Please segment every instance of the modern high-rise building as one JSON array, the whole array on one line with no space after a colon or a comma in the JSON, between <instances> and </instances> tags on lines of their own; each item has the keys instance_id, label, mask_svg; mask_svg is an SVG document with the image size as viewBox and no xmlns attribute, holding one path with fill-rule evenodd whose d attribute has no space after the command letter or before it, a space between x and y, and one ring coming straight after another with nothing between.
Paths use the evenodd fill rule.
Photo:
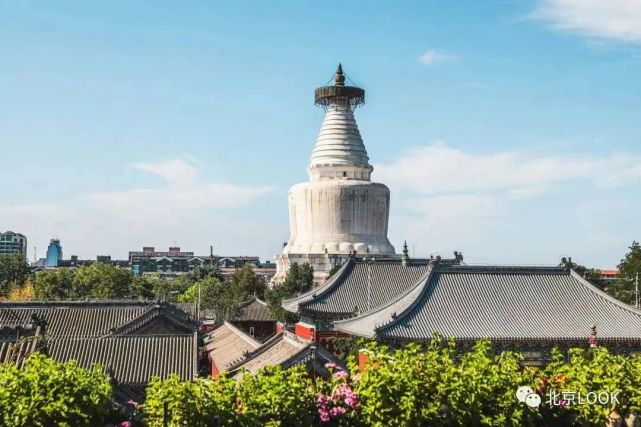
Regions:
<instances>
[{"instance_id":1,"label":"modern high-rise building","mask_svg":"<svg viewBox=\"0 0 641 427\"><path fill-rule=\"evenodd\" d=\"M57 267L60 261L62 260L63 256L62 248L59 239L51 239L46 253L45 264L46 267Z\"/></svg>"},{"instance_id":2,"label":"modern high-rise building","mask_svg":"<svg viewBox=\"0 0 641 427\"><path fill-rule=\"evenodd\" d=\"M384 184L372 182L371 177L373 169L354 117L354 110L365 102L365 91L360 88L346 85L341 65L335 73L335 85L320 87L315 90L315 103L325 109L325 117L308 165L309 182L294 185L289 191L290 238L280 254L276 256L277 273L273 280L277 282L283 279L291 264L310 263L314 269L315 281L323 282L332 268L337 264L342 264L351 256L395 256L395 250L387 238L390 192Z\"/></svg>"},{"instance_id":3,"label":"modern high-rise building","mask_svg":"<svg viewBox=\"0 0 641 427\"><path fill-rule=\"evenodd\" d=\"M0 233L0 256L9 256L15 253L21 253L26 259L27 255L27 238L23 234L17 233L10 231L6 231L8 232Z\"/></svg>"}]
</instances>

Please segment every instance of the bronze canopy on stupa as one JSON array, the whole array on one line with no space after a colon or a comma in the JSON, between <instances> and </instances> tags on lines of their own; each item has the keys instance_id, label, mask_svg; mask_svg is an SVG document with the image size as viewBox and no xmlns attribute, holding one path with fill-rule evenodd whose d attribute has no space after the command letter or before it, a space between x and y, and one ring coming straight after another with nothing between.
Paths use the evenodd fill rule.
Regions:
<instances>
[{"instance_id":1,"label":"bronze canopy on stupa","mask_svg":"<svg viewBox=\"0 0 641 427\"><path fill-rule=\"evenodd\" d=\"M351 86L345 86L345 76L342 69L342 65L339 64L334 78L335 84L331 86L323 86L315 89L315 105L326 107L330 105L348 105L352 108L355 108L365 103L365 91L359 87Z\"/></svg>"}]
</instances>

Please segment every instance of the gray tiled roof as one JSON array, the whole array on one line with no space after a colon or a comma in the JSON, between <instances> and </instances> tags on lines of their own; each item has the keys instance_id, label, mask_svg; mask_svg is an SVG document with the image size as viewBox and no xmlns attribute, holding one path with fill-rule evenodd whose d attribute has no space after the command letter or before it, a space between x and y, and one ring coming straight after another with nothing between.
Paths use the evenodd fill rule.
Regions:
<instances>
[{"instance_id":1,"label":"gray tiled roof","mask_svg":"<svg viewBox=\"0 0 641 427\"><path fill-rule=\"evenodd\" d=\"M152 330L153 334L160 335L185 334L190 333L198 328L198 323L185 312L174 306L167 304L156 305L145 311L139 316L131 321L116 328L112 329L108 335L131 335L143 330ZM164 327L159 325L159 323L164 323Z\"/></svg>"},{"instance_id":2,"label":"gray tiled roof","mask_svg":"<svg viewBox=\"0 0 641 427\"><path fill-rule=\"evenodd\" d=\"M320 313L338 318L351 316L355 311L366 312L381 306L405 291L427 272L429 264L428 260L415 260L404 267L399 260L367 261L352 258L339 272L322 287L311 291L297 298L283 303L285 309L311 315Z\"/></svg>"},{"instance_id":3,"label":"gray tiled roof","mask_svg":"<svg viewBox=\"0 0 641 427\"><path fill-rule=\"evenodd\" d=\"M229 320L234 321L263 321L267 322L271 321L276 322L277 320L272 314L266 303L256 298L253 298L239 305L238 312Z\"/></svg>"},{"instance_id":4,"label":"gray tiled roof","mask_svg":"<svg viewBox=\"0 0 641 427\"><path fill-rule=\"evenodd\" d=\"M302 339L287 331L283 331L266 342L249 354L242 360L229 368L230 373L234 378L238 378L242 376L244 371L255 373L264 367L280 365L284 368L288 368L303 363L312 369L311 363L316 363L316 373L327 376L328 373L324 365L331 362L340 366L344 365L339 360L321 346L317 346L314 350L314 354L312 357L312 342Z\"/></svg>"},{"instance_id":5,"label":"gray tiled roof","mask_svg":"<svg viewBox=\"0 0 641 427\"><path fill-rule=\"evenodd\" d=\"M42 347L43 343L43 330L42 326L29 324L29 325L10 327L0 327L0 363L14 363L19 366L22 366L26 358L32 353Z\"/></svg>"},{"instance_id":6,"label":"gray tiled roof","mask_svg":"<svg viewBox=\"0 0 641 427\"><path fill-rule=\"evenodd\" d=\"M451 266L437 268L422 288L420 295L404 310L399 310L395 320L388 316L386 325L378 325L376 335L381 338L409 340L428 340L435 331L444 336L465 339L489 338L498 339L587 339L592 325L596 325L599 338L624 339L641 339L641 312L603 293L577 274L560 268L503 267Z\"/></svg>"},{"instance_id":7,"label":"gray tiled roof","mask_svg":"<svg viewBox=\"0 0 641 427\"><path fill-rule=\"evenodd\" d=\"M46 327L47 335L51 337L97 337L109 335L115 331L135 330L157 315L159 311L159 305L148 301L41 301L15 303L7 302L0 303L0 325L19 325L29 323L34 315L46 321ZM190 333L189 328L196 329L195 324L191 324L187 314L177 308L168 306L162 306L163 316L172 320L176 323L181 322L187 327L182 333Z\"/></svg>"},{"instance_id":8,"label":"gray tiled roof","mask_svg":"<svg viewBox=\"0 0 641 427\"><path fill-rule=\"evenodd\" d=\"M47 352L50 357L58 361L65 362L71 360L76 360L80 366L88 368L97 363L101 364L113 377L118 382L137 384L146 383L153 376L166 378L173 373L178 374L182 380L191 380L197 376L197 333L186 335L160 336L135 336L108 338L60 338L48 340Z\"/></svg>"},{"instance_id":9,"label":"gray tiled roof","mask_svg":"<svg viewBox=\"0 0 641 427\"><path fill-rule=\"evenodd\" d=\"M339 331L349 334L371 338L375 338L375 326L390 322L391 317L403 312L413 304L418 299L429 282L434 270L432 264L421 277L411 286L403 292L379 307L355 317L334 322L334 328Z\"/></svg>"},{"instance_id":10,"label":"gray tiled roof","mask_svg":"<svg viewBox=\"0 0 641 427\"><path fill-rule=\"evenodd\" d=\"M226 322L214 330L205 337L205 347L209 354L211 360L219 371L226 371L231 366L241 360L249 353L259 347L260 343L245 333L228 322Z\"/></svg>"}]
</instances>

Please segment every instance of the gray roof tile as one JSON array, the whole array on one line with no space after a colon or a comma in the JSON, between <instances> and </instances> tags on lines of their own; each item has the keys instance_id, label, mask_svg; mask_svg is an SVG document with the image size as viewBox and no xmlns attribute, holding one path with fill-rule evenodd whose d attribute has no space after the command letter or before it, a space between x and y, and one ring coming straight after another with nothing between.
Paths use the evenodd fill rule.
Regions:
<instances>
[{"instance_id":1,"label":"gray roof tile","mask_svg":"<svg viewBox=\"0 0 641 427\"><path fill-rule=\"evenodd\" d=\"M283 307L290 311L297 309L300 313L312 316L319 313L337 318L350 317L355 311L366 312L381 306L404 292L426 273L429 264L428 260L415 260L405 267L399 260L365 261L358 259L351 259L330 281L320 288L311 291L295 299L283 302Z\"/></svg>"},{"instance_id":2,"label":"gray roof tile","mask_svg":"<svg viewBox=\"0 0 641 427\"><path fill-rule=\"evenodd\" d=\"M238 312L229 320L234 321L256 321L267 322L271 321L276 322L277 320L272 314L266 303L256 298L253 298L239 305Z\"/></svg>"},{"instance_id":3,"label":"gray roof tile","mask_svg":"<svg viewBox=\"0 0 641 427\"><path fill-rule=\"evenodd\" d=\"M209 354L211 360L216 366L219 371L226 371L231 366L241 360L249 353L259 347L260 343L230 323L226 322L214 330L205 337L205 347Z\"/></svg>"},{"instance_id":4,"label":"gray roof tile","mask_svg":"<svg viewBox=\"0 0 641 427\"><path fill-rule=\"evenodd\" d=\"M388 317L388 323L376 329L378 337L412 340L429 339L435 331L444 336L465 339L491 338L498 339L587 339L592 325L596 325L599 338L641 339L641 312L603 293L577 274L560 268L495 267L457 266L453 267L438 267L419 296L404 312L397 313L395 321Z\"/></svg>"},{"instance_id":5,"label":"gray roof tile","mask_svg":"<svg viewBox=\"0 0 641 427\"><path fill-rule=\"evenodd\" d=\"M138 384L148 382L152 376L166 378L173 373L178 374L182 380L191 380L197 376L197 333L186 335L160 336L134 336L107 338L59 338L49 340L47 344L47 352L53 359L63 362L74 360L82 367L88 368L97 363L101 364L113 377L118 382Z\"/></svg>"},{"instance_id":6,"label":"gray roof tile","mask_svg":"<svg viewBox=\"0 0 641 427\"><path fill-rule=\"evenodd\" d=\"M314 369L314 363L316 372L324 376L330 375L325 367L326 363L332 362L345 369L343 363L321 346L316 346L314 350L312 348L313 343L311 341L303 340L292 333L287 331L283 331L272 338L250 353L242 360L229 368L230 373L234 378L238 378L242 377L244 371L255 373L264 367L280 365L284 368L288 368L303 363L307 365L308 369ZM312 356L312 350L315 352Z\"/></svg>"}]
</instances>

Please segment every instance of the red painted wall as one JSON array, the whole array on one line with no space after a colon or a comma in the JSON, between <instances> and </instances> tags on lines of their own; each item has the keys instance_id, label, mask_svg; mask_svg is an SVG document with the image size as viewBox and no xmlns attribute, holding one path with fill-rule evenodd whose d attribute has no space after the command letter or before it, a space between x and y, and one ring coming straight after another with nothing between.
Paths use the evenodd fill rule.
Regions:
<instances>
[{"instance_id":1,"label":"red painted wall","mask_svg":"<svg viewBox=\"0 0 641 427\"><path fill-rule=\"evenodd\" d=\"M314 328L299 322L300 323L296 323L295 328L295 334L298 336L307 340L311 340L314 339Z\"/></svg>"}]
</instances>

